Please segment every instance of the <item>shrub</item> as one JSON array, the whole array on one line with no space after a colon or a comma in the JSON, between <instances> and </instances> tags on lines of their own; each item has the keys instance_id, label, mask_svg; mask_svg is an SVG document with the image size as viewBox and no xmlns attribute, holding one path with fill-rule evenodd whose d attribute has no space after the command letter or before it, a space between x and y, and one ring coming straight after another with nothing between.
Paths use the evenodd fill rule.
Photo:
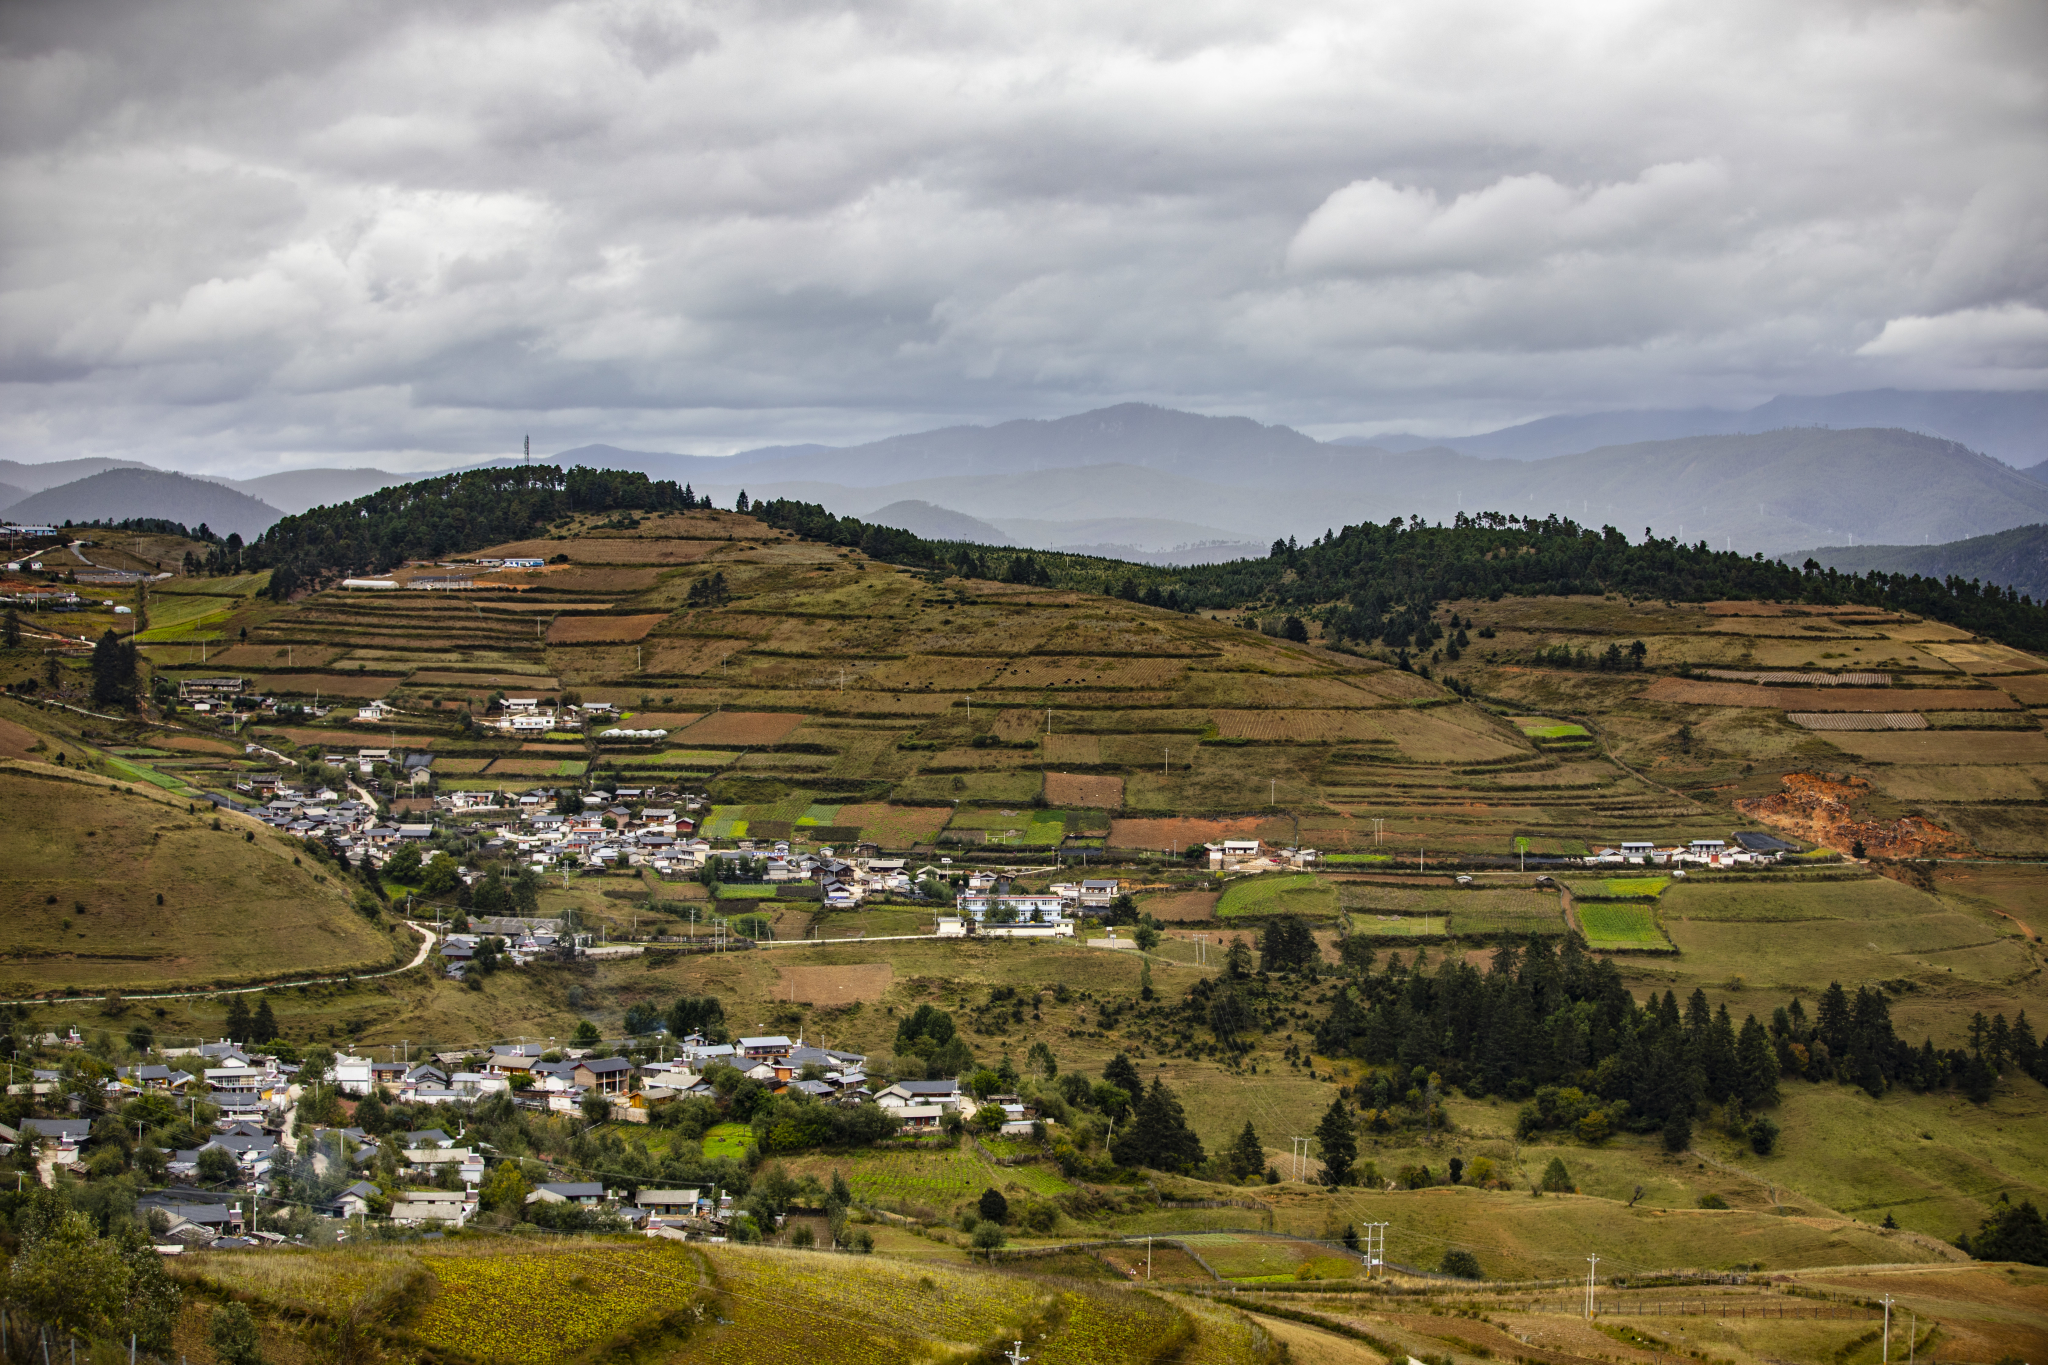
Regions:
<instances>
[{"instance_id":1,"label":"shrub","mask_svg":"<svg viewBox=\"0 0 2048 1365\"><path fill-rule=\"evenodd\" d=\"M1009 1218L1009 1204L1004 1195L992 1188L987 1188L977 1201L977 1210L981 1219L999 1224L1007 1222Z\"/></svg>"},{"instance_id":2,"label":"shrub","mask_svg":"<svg viewBox=\"0 0 2048 1365\"><path fill-rule=\"evenodd\" d=\"M1773 1151L1781 1130L1777 1124L1767 1117L1758 1116L1748 1126L1747 1137L1753 1151L1759 1155L1769 1155Z\"/></svg>"},{"instance_id":3,"label":"shrub","mask_svg":"<svg viewBox=\"0 0 2048 1365\"><path fill-rule=\"evenodd\" d=\"M247 1308L238 1302L229 1302L214 1309L209 1317L208 1343L220 1365L261 1365L262 1360L260 1336L257 1326Z\"/></svg>"},{"instance_id":4,"label":"shrub","mask_svg":"<svg viewBox=\"0 0 2048 1365\"><path fill-rule=\"evenodd\" d=\"M1577 1190L1561 1157L1554 1156L1544 1171L1540 1184L1543 1191L1550 1193L1571 1193Z\"/></svg>"},{"instance_id":5,"label":"shrub","mask_svg":"<svg viewBox=\"0 0 2048 1365\"><path fill-rule=\"evenodd\" d=\"M1459 1249L1446 1250L1439 1267L1440 1273L1458 1278L1475 1280L1484 1278L1474 1253Z\"/></svg>"},{"instance_id":6,"label":"shrub","mask_svg":"<svg viewBox=\"0 0 2048 1365\"><path fill-rule=\"evenodd\" d=\"M1006 1236L1000 1223L986 1221L978 1224L972 1236L972 1244L976 1249L991 1251L1002 1246Z\"/></svg>"},{"instance_id":7,"label":"shrub","mask_svg":"<svg viewBox=\"0 0 2048 1365\"><path fill-rule=\"evenodd\" d=\"M1697 1204L1701 1209L1716 1210L1725 1210L1730 1207L1726 1200L1719 1195L1711 1192L1700 1196Z\"/></svg>"}]
</instances>

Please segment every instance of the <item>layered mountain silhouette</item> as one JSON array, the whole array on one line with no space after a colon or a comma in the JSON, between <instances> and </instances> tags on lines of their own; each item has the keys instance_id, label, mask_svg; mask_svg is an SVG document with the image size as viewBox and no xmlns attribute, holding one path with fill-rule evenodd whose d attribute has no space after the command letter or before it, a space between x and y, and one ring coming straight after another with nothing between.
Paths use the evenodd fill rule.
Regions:
<instances>
[{"instance_id":1,"label":"layered mountain silhouette","mask_svg":"<svg viewBox=\"0 0 2048 1365\"><path fill-rule=\"evenodd\" d=\"M587 444L546 457L548 462L634 470L684 483L728 506L736 496L798 499L934 537L1078 550L1175 564L1241 557L1284 537L1308 538L1345 523L1417 515L1434 522L1483 511L1578 521L1775 555L1814 545L1940 545L2048 521L2048 461L2023 471L1983 452L2020 456L2048 425L2048 396L1889 391L1779 400L1745 412L1614 413L1555 418L1445 443L1416 438L1323 442L1288 427L1128 403L1067 417L948 427L849 446L789 445L708 457ZM28 491L0 513L24 520L156 515L250 533L280 516L425 476L368 469L304 469L244 480L188 480L126 462L97 459L39 466L0 461L0 482ZM1834 426L1823 419L1875 413L1866 425ZM1770 429L1699 432L1710 424ZM152 486L136 473L181 482Z\"/></svg>"}]
</instances>

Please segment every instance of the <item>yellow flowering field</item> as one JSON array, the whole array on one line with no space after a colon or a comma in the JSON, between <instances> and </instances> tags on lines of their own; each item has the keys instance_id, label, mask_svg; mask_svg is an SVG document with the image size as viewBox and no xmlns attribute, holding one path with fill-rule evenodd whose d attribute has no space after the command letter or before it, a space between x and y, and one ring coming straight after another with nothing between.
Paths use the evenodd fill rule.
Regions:
<instances>
[{"instance_id":1,"label":"yellow flowering field","mask_svg":"<svg viewBox=\"0 0 2048 1365\"><path fill-rule=\"evenodd\" d=\"M728 1325L691 1343L690 1360L732 1365L816 1365L822 1361L877 1365L949 1358L1015 1331L1049 1304L1051 1296L1036 1283L1023 1279L878 1258L758 1247L716 1246L705 1249L717 1276L720 1310Z\"/></svg>"},{"instance_id":2,"label":"yellow flowering field","mask_svg":"<svg viewBox=\"0 0 2048 1365\"><path fill-rule=\"evenodd\" d=\"M1039 1365L1096 1365L1100 1362L1145 1362L1172 1357L1194 1335L1191 1323L1183 1312L1150 1294L1123 1290L1070 1290L1060 1295L1057 1326L1034 1354Z\"/></svg>"},{"instance_id":3,"label":"yellow flowering field","mask_svg":"<svg viewBox=\"0 0 2048 1365\"><path fill-rule=\"evenodd\" d=\"M421 1256L440 1288L410 1329L423 1343L478 1358L521 1365L559 1360L624 1333L661 1315L688 1311L704 1283L703 1267L694 1252L671 1241L590 1245L555 1250L500 1245L477 1253Z\"/></svg>"}]
</instances>

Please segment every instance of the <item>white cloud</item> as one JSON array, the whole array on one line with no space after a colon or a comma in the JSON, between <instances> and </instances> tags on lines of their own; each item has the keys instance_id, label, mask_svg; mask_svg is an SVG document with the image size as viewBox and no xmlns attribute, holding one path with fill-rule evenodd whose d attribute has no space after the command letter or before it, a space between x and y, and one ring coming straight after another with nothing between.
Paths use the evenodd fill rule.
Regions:
<instances>
[{"instance_id":1,"label":"white cloud","mask_svg":"<svg viewBox=\"0 0 2048 1365\"><path fill-rule=\"evenodd\" d=\"M1273 6L1238 0L962 7L745 5L735 0L532 0L489 7L281 0L256 23L196 0L142 7L0 6L0 454L29 459L102 452L226 465L462 455L587 441L709 450L778 439L853 439L934 422L1051 413L1132 397L1326 428L1395 414L1445 425L1566 408L1745 400L1882 384L2013 384L2041 366L2029 319L2048 306L2048 195L2037 53L2048 46L2048 10L1932 1L1527 6L1496 0Z\"/></svg>"},{"instance_id":2,"label":"white cloud","mask_svg":"<svg viewBox=\"0 0 2048 1365\"><path fill-rule=\"evenodd\" d=\"M1857 354L1879 358L1934 359L1962 368L1974 366L2000 370L2036 370L2048 377L2048 310L2016 303L1984 308L1965 309L1934 317L1908 316L1890 319L1880 333L1859 349Z\"/></svg>"}]
</instances>

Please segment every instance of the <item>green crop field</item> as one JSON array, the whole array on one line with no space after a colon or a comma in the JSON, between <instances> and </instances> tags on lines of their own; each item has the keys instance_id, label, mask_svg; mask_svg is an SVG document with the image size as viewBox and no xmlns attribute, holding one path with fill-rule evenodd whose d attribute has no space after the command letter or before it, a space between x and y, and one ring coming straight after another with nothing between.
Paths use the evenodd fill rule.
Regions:
<instances>
[{"instance_id":1,"label":"green crop field","mask_svg":"<svg viewBox=\"0 0 2048 1365\"><path fill-rule=\"evenodd\" d=\"M1234 881L1227 886L1217 907L1216 916L1221 919L1288 913L1319 916L1333 915L1338 905L1338 895L1331 885L1311 874L1285 874Z\"/></svg>"},{"instance_id":2,"label":"green crop field","mask_svg":"<svg viewBox=\"0 0 2048 1365\"><path fill-rule=\"evenodd\" d=\"M1013 1184L1044 1197L1053 1197L1073 1188L1055 1170L1042 1166L999 1167L981 1157L970 1145L937 1140L926 1150L893 1150L848 1154L844 1156L799 1158L787 1162L793 1172L808 1171L827 1181L834 1170L842 1174L858 1198L888 1208L925 1209L948 1217L954 1207L979 1197L983 1190Z\"/></svg>"},{"instance_id":3,"label":"green crop field","mask_svg":"<svg viewBox=\"0 0 2048 1365\"><path fill-rule=\"evenodd\" d=\"M708 1159L723 1157L741 1159L753 1142L752 1130L748 1125L740 1123L720 1123L707 1130L703 1139L703 1154Z\"/></svg>"},{"instance_id":4,"label":"green crop field","mask_svg":"<svg viewBox=\"0 0 2048 1365\"><path fill-rule=\"evenodd\" d=\"M720 883L716 889L717 898L721 900L739 899L762 900L774 899L779 888L773 885L759 884L738 884Z\"/></svg>"},{"instance_id":5,"label":"green crop field","mask_svg":"<svg viewBox=\"0 0 2048 1365\"><path fill-rule=\"evenodd\" d=\"M1624 903L1581 903L1575 908L1590 947L1669 947L1669 941L1658 927L1654 911L1642 906Z\"/></svg>"}]
</instances>

